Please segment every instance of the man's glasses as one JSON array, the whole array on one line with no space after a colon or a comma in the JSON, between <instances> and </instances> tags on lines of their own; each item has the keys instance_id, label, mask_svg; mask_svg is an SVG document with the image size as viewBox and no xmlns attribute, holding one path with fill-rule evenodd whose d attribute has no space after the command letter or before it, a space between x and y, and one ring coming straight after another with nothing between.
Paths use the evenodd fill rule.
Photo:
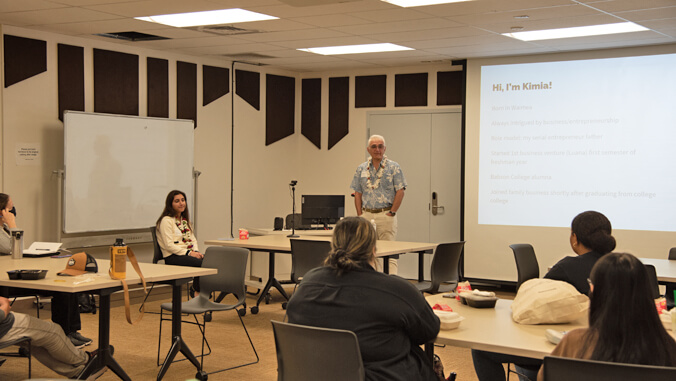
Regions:
<instances>
[{"instance_id":1,"label":"man's glasses","mask_svg":"<svg viewBox=\"0 0 676 381\"><path fill-rule=\"evenodd\" d=\"M370 146L371 149L381 149L381 150L385 148L385 145L375 145L375 144Z\"/></svg>"}]
</instances>

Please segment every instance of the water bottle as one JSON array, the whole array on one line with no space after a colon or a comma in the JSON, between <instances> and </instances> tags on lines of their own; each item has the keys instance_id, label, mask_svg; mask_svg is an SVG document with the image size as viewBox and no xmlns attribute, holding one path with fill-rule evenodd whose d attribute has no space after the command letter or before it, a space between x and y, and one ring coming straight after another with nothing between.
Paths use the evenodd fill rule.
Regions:
<instances>
[{"instance_id":1,"label":"water bottle","mask_svg":"<svg viewBox=\"0 0 676 381\"><path fill-rule=\"evenodd\" d=\"M11 241L10 250L13 259L21 259L23 256L23 230L14 228L10 228Z\"/></svg>"},{"instance_id":2,"label":"water bottle","mask_svg":"<svg viewBox=\"0 0 676 381\"><path fill-rule=\"evenodd\" d=\"M122 238L117 238L115 244L110 247L110 273L111 277L121 279L126 279L126 269L127 247Z\"/></svg>"}]
</instances>

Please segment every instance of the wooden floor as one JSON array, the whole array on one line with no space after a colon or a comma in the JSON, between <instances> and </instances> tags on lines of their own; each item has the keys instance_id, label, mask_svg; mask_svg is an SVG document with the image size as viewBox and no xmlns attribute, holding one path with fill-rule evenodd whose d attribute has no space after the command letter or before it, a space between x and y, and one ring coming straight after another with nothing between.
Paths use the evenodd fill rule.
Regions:
<instances>
[{"instance_id":1,"label":"wooden floor","mask_svg":"<svg viewBox=\"0 0 676 381\"><path fill-rule=\"evenodd\" d=\"M158 339L159 314L146 313L141 322L135 325L129 325L125 318L124 307L117 306L111 309L111 343L115 348L115 358L133 380L155 380L159 369L156 363ZM253 380L274 381L277 377L277 367L274 341L270 320L283 320L285 312L281 307L282 296L275 292L270 304L261 304L259 313L253 316L248 309L243 319L260 357L260 362L249 366L209 375L208 380ZM207 372L253 361L256 358L234 311L213 313L213 321L207 324L207 338L213 350L212 355L205 357L204 367ZM441 357L447 376L452 371L456 372L460 381L471 381L477 379L473 368L470 351L464 348L438 347L434 350ZM0 366L0 379L6 381L27 379L27 363L26 359L8 358L4 365ZM185 360L172 364L163 380L189 380L194 378L196 372L193 366ZM93 344L85 349L92 350L96 348L97 340L98 315L82 314L83 335L95 339ZM193 353L199 354L201 337L199 331L194 325L183 324L183 336ZM37 361L33 361L33 378L58 379L58 375L41 364ZM160 303L169 301L168 288L162 292L153 291L155 297L161 299L148 303L146 311L159 312ZM170 323L164 323L162 334L162 354L166 354L169 348L170 332ZM35 310L30 308L30 303L24 303L24 307L17 307L17 311L35 316ZM118 380L115 374L109 370L99 380ZM41 310L41 318L49 319L49 308ZM255 297L248 296L248 306L255 305ZM138 303L136 308L132 308L132 319L138 314ZM183 358L180 354L177 359Z\"/></svg>"}]
</instances>

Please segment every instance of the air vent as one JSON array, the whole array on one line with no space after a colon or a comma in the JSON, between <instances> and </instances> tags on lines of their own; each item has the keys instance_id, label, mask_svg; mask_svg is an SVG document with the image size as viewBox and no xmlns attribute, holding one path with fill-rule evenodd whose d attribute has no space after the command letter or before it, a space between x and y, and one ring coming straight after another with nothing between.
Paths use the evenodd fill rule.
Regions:
<instances>
[{"instance_id":1,"label":"air vent","mask_svg":"<svg viewBox=\"0 0 676 381\"><path fill-rule=\"evenodd\" d=\"M95 35L103 37L111 38L120 40L131 41L135 42L138 41L142 41L165 40L170 38L154 35L138 32L129 31L127 32L104 33L96 34Z\"/></svg>"},{"instance_id":2,"label":"air vent","mask_svg":"<svg viewBox=\"0 0 676 381\"><path fill-rule=\"evenodd\" d=\"M235 35L251 34L260 33L264 32L260 30L239 28L231 25L209 25L207 26L199 26L192 28L188 28L201 32L210 33L220 35L228 35L226 36Z\"/></svg>"}]
</instances>

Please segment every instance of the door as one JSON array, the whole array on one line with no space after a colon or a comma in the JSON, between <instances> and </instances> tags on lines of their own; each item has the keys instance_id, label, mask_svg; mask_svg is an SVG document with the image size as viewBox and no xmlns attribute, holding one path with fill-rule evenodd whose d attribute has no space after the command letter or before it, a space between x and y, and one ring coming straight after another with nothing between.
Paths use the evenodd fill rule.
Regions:
<instances>
[{"instance_id":1,"label":"door","mask_svg":"<svg viewBox=\"0 0 676 381\"><path fill-rule=\"evenodd\" d=\"M385 139L387 147L386 154L388 158L400 164L408 185L402 205L398 212L398 229L397 240L402 241L433 242L451 242L460 240L461 176L461 157L462 153L461 136L461 113L457 111L436 113L407 113L373 114L369 115L369 135L375 134L382 135ZM399 275L407 278L417 278L418 260L417 255L400 256ZM426 256L425 274L429 279L429 263L432 256Z\"/></svg>"}]
</instances>

